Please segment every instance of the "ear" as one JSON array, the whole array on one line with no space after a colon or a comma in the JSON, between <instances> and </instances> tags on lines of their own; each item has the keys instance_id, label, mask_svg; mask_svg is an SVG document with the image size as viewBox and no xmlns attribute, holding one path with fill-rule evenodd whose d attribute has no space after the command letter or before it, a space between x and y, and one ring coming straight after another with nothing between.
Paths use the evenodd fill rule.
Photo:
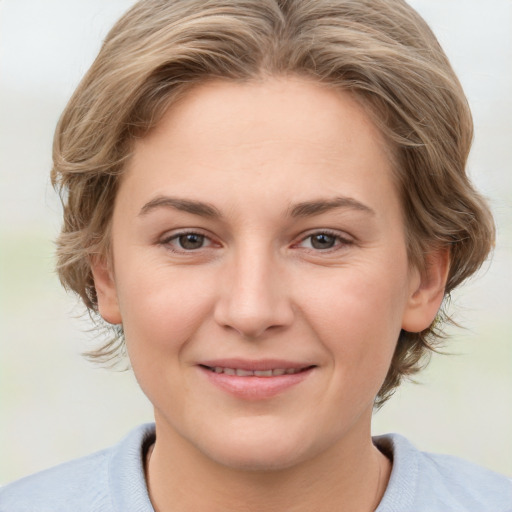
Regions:
<instances>
[{"instance_id":1,"label":"ear","mask_svg":"<svg viewBox=\"0 0 512 512\"><path fill-rule=\"evenodd\" d=\"M91 267L97 296L98 306L98 310L102 318L107 322L111 324L121 324L122 322L117 296L117 292L112 270L107 257L103 256L93 256L91 259Z\"/></svg>"},{"instance_id":2,"label":"ear","mask_svg":"<svg viewBox=\"0 0 512 512\"><path fill-rule=\"evenodd\" d=\"M411 283L408 300L402 320L402 329L409 332L420 332L429 327L434 320L441 305L445 292L445 288L449 270L450 256L448 248L441 248L429 253L425 262L425 269L422 271L416 268L411 270Z\"/></svg>"}]
</instances>

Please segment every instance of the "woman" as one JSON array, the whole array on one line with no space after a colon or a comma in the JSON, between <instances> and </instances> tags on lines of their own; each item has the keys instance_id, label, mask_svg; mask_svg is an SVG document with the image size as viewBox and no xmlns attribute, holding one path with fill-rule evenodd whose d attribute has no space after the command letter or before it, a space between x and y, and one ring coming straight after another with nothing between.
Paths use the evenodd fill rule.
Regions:
<instances>
[{"instance_id":1,"label":"woman","mask_svg":"<svg viewBox=\"0 0 512 512\"><path fill-rule=\"evenodd\" d=\"M58 268L63 284L78 293L91 312L113 327L112 341L96 353L97 358L113 357L125 346L139 384L154 406L156 424L139 427L116 447L11 484L0 495L2 510L316 510L387 511L510 510L512 489L508 479L454 458L421 454L402 436L370 437L372 409L383 404L404 377L418 371L422 357L434 347L443 318L442 299L479 268L494 243L492 216L464 172L472 136L471 118L462 89L437 41L422 19L402 0L343 1L146 1L137 3L112 29L99 55L66 108L55 134L53 179L64 198L64 224L58 247Z\"/></svg>"}]
</instances>

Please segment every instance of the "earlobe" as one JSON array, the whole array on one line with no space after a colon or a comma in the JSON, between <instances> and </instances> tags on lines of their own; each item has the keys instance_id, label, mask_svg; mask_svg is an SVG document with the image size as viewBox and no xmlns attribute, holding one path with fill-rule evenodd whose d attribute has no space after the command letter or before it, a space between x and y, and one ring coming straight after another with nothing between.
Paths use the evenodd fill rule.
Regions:
<instances>
[{"instance_id":1,"label":"earlobe","mask_svg":"<svg viewBox=\"0 0 512 512\"><path fill-rule=\"evenodd\" d=\"M450 263L450 255L448 249L444 248L431 252L427 257L424 271L415 270L415 278L411 280L411 288L409 292L408 300L402 321L402 329L409 332L420 332L428 328L434 320L440 307L444 297L446 284Z\"/></svg>"},{"instance_id":2,"label":"earlobe","mask_svg":"<svg viewBox=\"0 0 512 512\"><path fill-rule=\"evenodd\" d=\"M91 259L91 267L97 296L98 306L98 311L103 319L107 322L111 324L117 325L122 323L117 296L117 292L112 271L106 257L102 256L93 256Z\"/></svg>"}]
</instances>

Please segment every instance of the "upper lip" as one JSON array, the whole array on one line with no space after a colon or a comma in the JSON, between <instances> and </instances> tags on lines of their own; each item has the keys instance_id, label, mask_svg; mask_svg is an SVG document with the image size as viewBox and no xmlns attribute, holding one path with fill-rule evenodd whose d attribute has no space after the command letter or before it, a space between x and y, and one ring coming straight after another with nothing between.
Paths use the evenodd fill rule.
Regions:
<instances>
[{"instance_id":1,"label":"upper lip","mask_svg":"<svg viewBox=\"0 0 512 512\"><path fill-rule=\"evenodd\" d=\"M315 365L309 363L289 361L290 360L274 359L251 360L236 358L231 358L229 359L220 359L200 361L198 364L202 366L213 368L217 367L239 369L250 371L261 371L279 369L304 369Z\"/></svg>"}]
</instances>

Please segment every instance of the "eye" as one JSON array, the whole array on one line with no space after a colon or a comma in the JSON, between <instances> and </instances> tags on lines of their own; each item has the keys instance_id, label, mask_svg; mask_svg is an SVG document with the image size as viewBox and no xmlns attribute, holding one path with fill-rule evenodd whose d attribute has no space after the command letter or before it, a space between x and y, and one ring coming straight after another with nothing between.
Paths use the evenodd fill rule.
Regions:
<instances>
[{"instance_id":1,"label":"eye","mask_svg":"<svg viewBox=\"0 0 512 512\"><path fill-rule=\"evenodd\" d=\"M310 242L312 247L316 249L329 249L333 247L336 243L336 237L333 236L326 233L321 233L313 235L309 236Z\"/></svg>"},{"instance_id":2,"label":"eye","mask_svg":"<svg viewBox=\"0 0 512 512\"><path fill-rule=\"evenodd\" d=\"M318 251L334 249L338 247L348 245L352 243L350 240L342 237L338 234L326 231L322 231L313 233L302 239L298 245L301 247Z\"/></svg>"},{"instance_id":3,"label":"eye","mask_svg":"<svg viewBox=\"0 0 512 512\"><path fill-rule=\"evenodd\" d=\"M192 232L180 232L182 233L177 233L166 238L159 243L166 246L175 252L188 252L212 246L213 242L206 236L200 233Z\"/></svg>"},{"instance_id":4,"label":"eye","mask_svg":"<svg viewBox=\"0 0 512 512\"><path fill-rule=\"evenodd\" d=\"M192 250L201 248L205 241L204 235L192 233L185 234L179 235L176 239L181 248L188 250Z\"/></svg>"}]
</instances>

